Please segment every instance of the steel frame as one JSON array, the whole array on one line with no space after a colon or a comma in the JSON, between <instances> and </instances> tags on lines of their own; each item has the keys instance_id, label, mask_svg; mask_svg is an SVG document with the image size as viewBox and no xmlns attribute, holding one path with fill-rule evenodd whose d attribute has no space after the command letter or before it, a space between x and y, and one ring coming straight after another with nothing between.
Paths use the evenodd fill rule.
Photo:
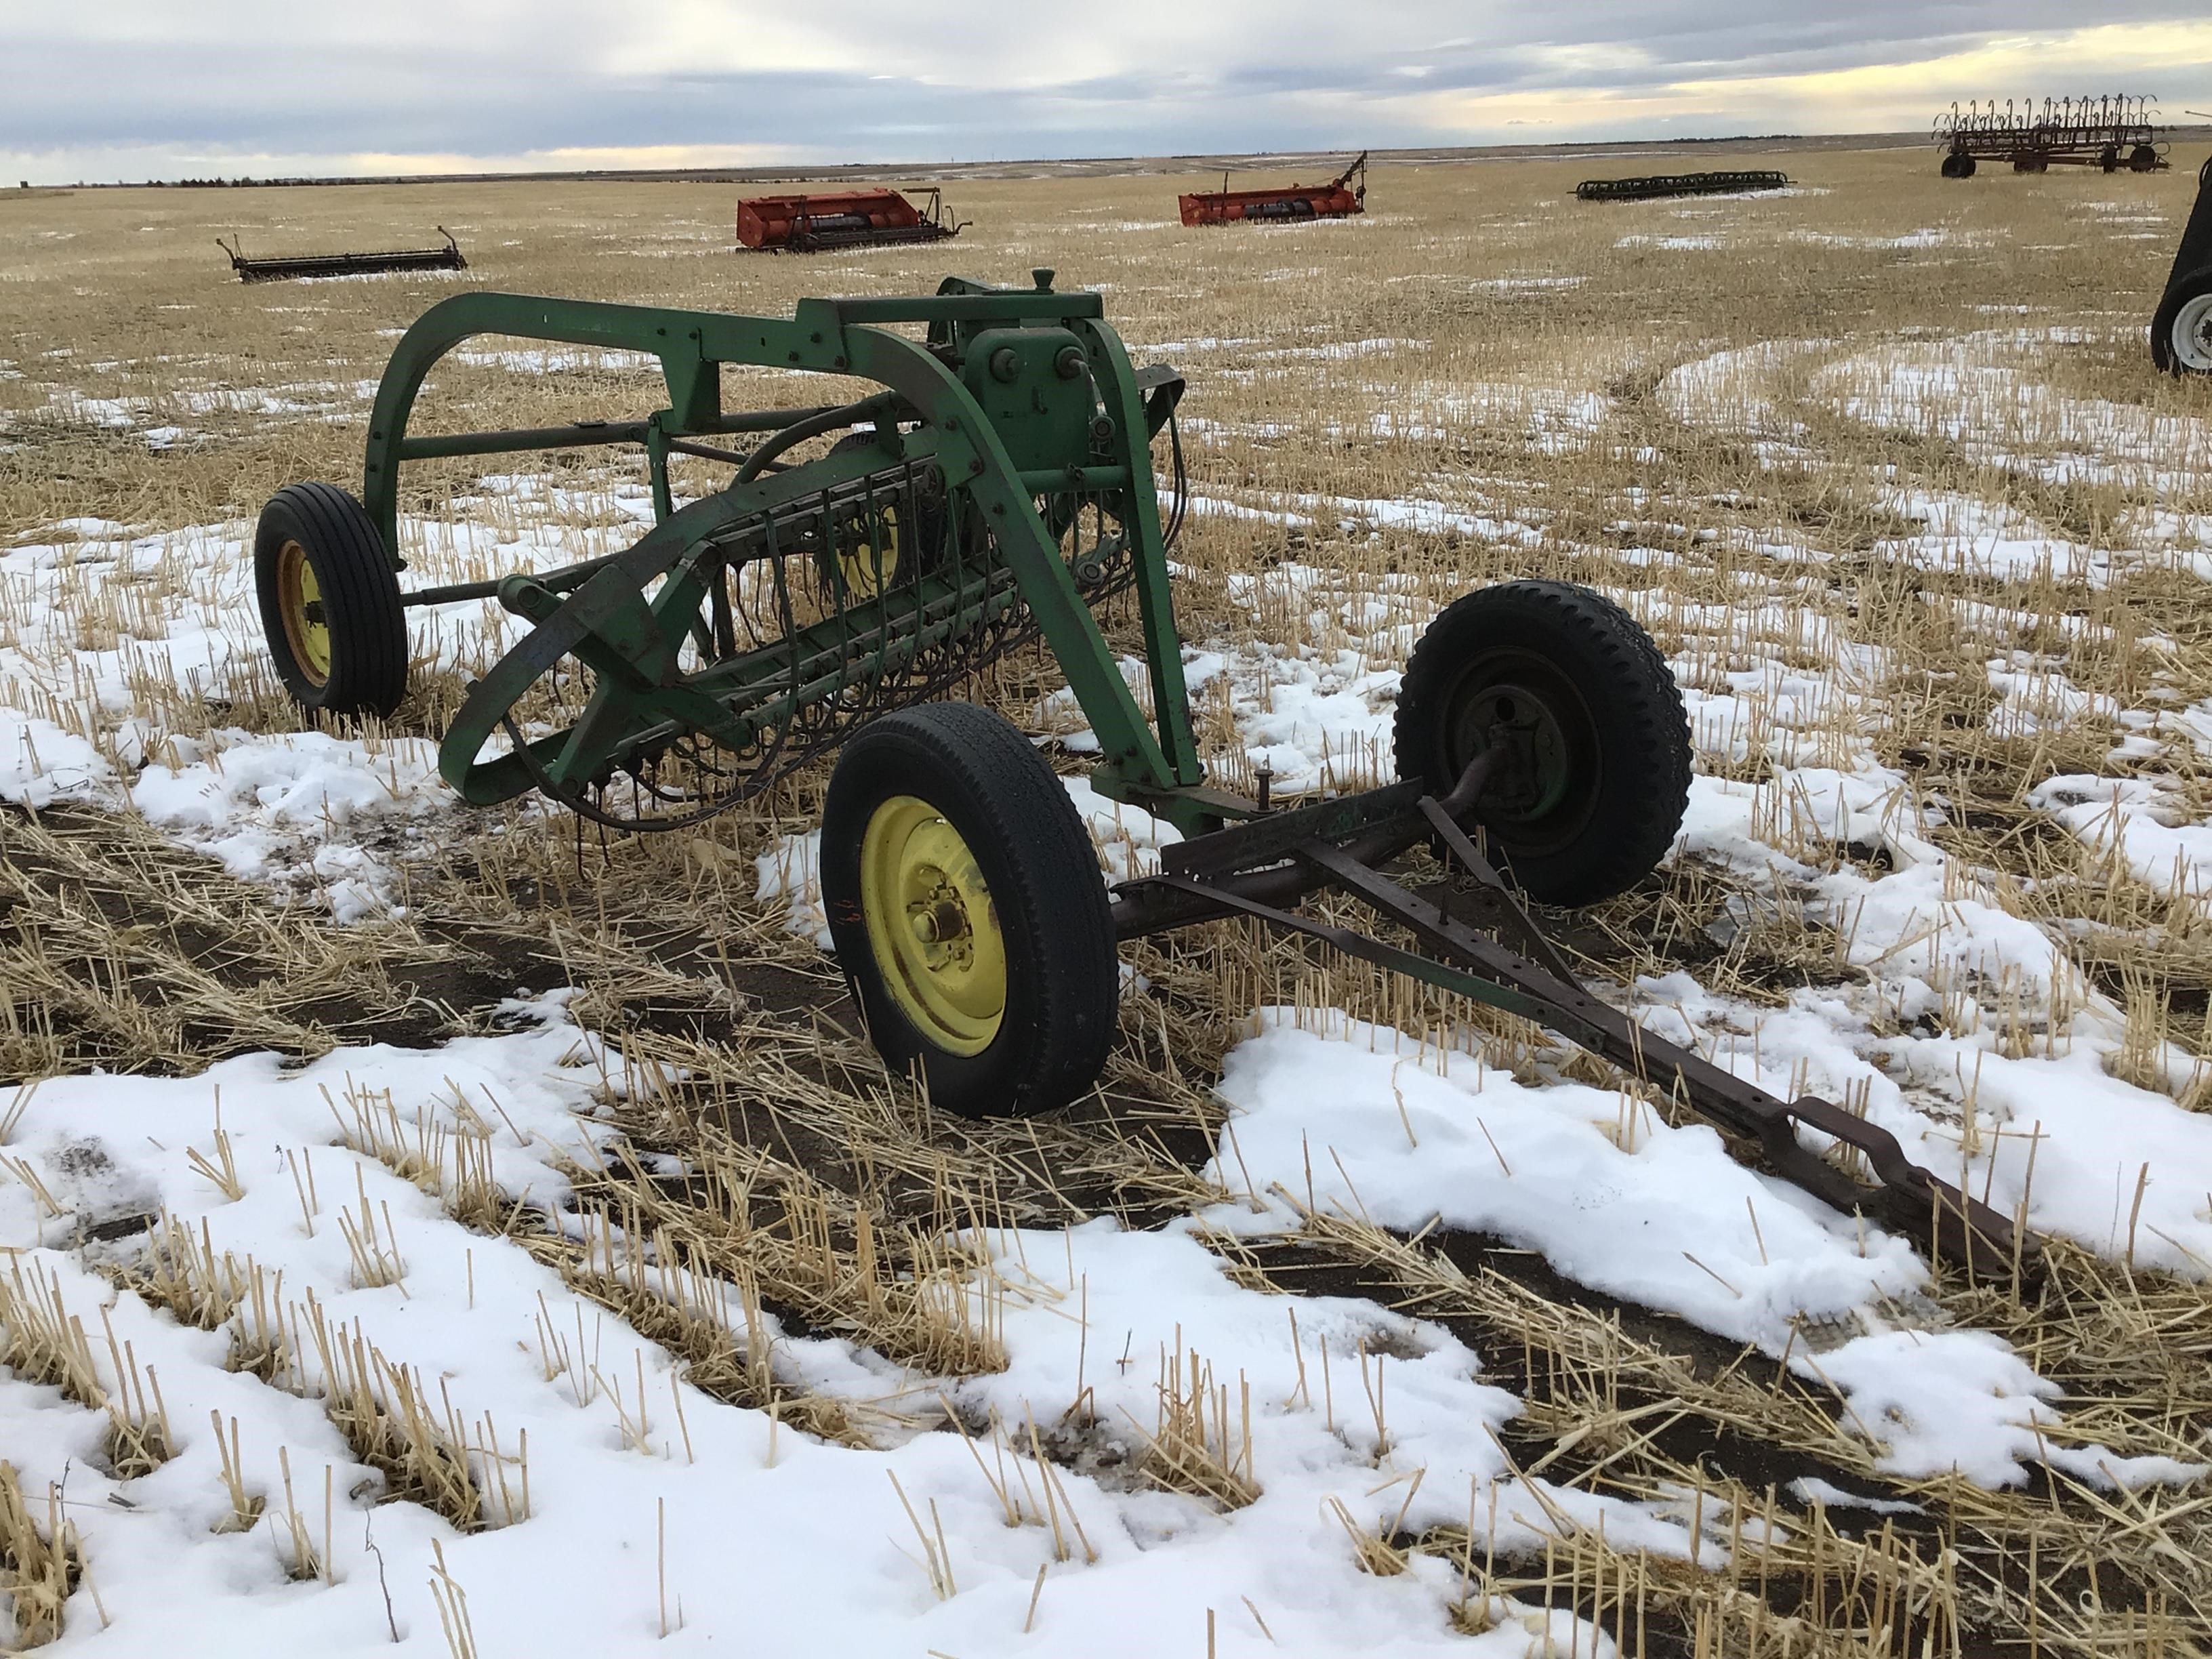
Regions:
<instances>
[{"instance_id":1,"label":"steel frame","mask_svg":"<svg viewBox=\"0 0 2212 1659\"><path fill-rule=\"evenodd\" d=\"M1576 189L1577 199L1586 201L1629 201L1695 195L1777 190L1788 187L1791 181L1784 173L1768 170L1705 172L1676 175L1656 175L1582 181Z\"/></svg>"},{"instance_id":2,"label":"steel frame","mask_svg":"<svg viewBox=\"0 0 2212 1659\"><path fill-rule=\"evenodd\" d=\"M910 661L927 627L981 622L994 602L942 580L923 583L919 611L884 610L854 619L826 617L781 652L682 672L676 658L714 579L718 538L817 493L902 462L933 466L980 507L999 552L1102 743L1101 793L1139 803L1191 832L1214 825L1234 804L1205 789L1190 724L1148 443L1170 416L1182 384L1171 372L1137 375L1095 292L1055 293L1043 270L1030 290L994 289L952 277L931 298L802 300L791 319L758 318L487 293L458 295L427 311L397 343L371 410L362 500L398 568L399 478L406 462L635 441L647 456L657 526L631 550L544 577L507 576L489 586L502 605L540 625L472 690L441 747L441 771L466 799L486 804L549 783L559 799L580 799L619 737L676 723L729 743L747 742L804 701L801 685L776 686L797 659L845 662L873 649L881 667ZM649 353L659 359L670 404L641 421L526 430L410 435L416 400L434 364L465 341L486 333ZM988 413L970 383L948 365L988 333L988 349L1026 353L1072 342L1103 403L1102 454L1050 458L1026 453L1024 406ZM1148 720L1122 678L1037 498L1058 492L1112 496L1119 508L1147 648L1154 718ZM670 453L746 459L693 441L714 435L770 434L763 447L864 423L876 426L882 453L828 459L788 473L759 472L679 511L666 474ZM562 655L574 653L601 678L590 710L574 729L531 744L530 754L479 763L480 750L518 699ZM718 374L725 362L873 380L884 392L842 407L725 412ZM403 603L432 605L485 596L482 584L404 593ZM927 325L928 343L890 331L901 323Z\"/></svg>"},{"instance_id":3,"label":"steel frame","mask_svg":"<svg viewBox=\"0 0 2212 1659\"><path fill-rule=\"evenodd\" d=\"M378 252L252 258L243 257L238 238L227 244L218 237L217 245L229 256L232 267L243 283L286 280L422 270L465 270L468 264L452 234L441 226L436 228L445 240L442 247Z\"/></svg>"},{"instance_id":4,"label":"steel frame","mask_svg":"<svg viewBox=\"0 0 2212 1659\"><path fill-rule=\"evenodd\" d=\"M2051 165L2095 166L2106 170L2159 171L2169 165L2160 150L2155 100L2148 97L2109 95L2097 98L2044 100L2039 108L2031 99L2017 106L2008 99L2001 112L1995 102L1970 101L1963 111L1956 102L1933 124L1934 140L1944 152L1942 168L1946 177L1970 177L1976 160L2008 161L2017 172L2042 172Z\"/></svg>"}]
</instances>

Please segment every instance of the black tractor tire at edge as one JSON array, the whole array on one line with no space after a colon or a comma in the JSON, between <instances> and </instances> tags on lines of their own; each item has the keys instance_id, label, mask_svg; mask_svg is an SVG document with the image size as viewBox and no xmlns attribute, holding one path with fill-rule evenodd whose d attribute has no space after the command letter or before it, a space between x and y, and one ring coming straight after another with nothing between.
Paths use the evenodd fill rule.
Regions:
<instances>
[{"instance_id":1,"label":"black tractor tire at edge","mask_svg":"<svg viewBox=\"0 0 2212 1659\"><path fill-rule=\"evenodd\" d=\"M2154 366L2161 372L2179 375L2194 372L2174 349L2173 332L2176 321L2185 306L2212 293L2212 264L2176 276L2166 288L2154 314L2148 336Z\"/></svg>"},{"instance_id":2,"label":"black tractor tire at edge","mask_svg":"<svg viewBox=\"0 0 2212 1659\"><path fill-rule=\"evenodd\" d=\"M865 1014L873 1044L895 1072L918 1066L935 1105L967 1117L1050 1111L1078 1097L1097 1080L1116 1030L1121 975L1109 900L1091 839L1060 780L1030 743L1003 716L972 704L933 702L868 721L844 745L830 781L823 812L821 876L824 905L839 963ZM938 810L967 844L988 886L1006 957L1006 1002L998 1032L982 1052L965 1056L937 1046L906 1018L884 983L861 908L860 855L864 835L875 809L895 795L914 795Z\"/></svg>"},{"instance_id":3,"label":"black tractor tire at edge","mask_svg":"<svg viewBox=\"0 0 2212 1659\"><path fill-rule=\"evenodd\" d=\"M1522 823L1477 807L1492 858L1533 898L1553 905L1586 905L1624 890L1650 872L1670 848L1686 810L1692 766L1688 725L1679 689L1650 636L1619 607L1592 590L1555 580L1522 580L1468 592L1437 615L1416 646L1403 674L1394 726L1398 774L1423 780L1439 795L1450 788L1480 740L1467 729L1464 711L1486 685L1533 682L1571 750L1567 799L1554 811Z\"/></svg>"}]
</instances>

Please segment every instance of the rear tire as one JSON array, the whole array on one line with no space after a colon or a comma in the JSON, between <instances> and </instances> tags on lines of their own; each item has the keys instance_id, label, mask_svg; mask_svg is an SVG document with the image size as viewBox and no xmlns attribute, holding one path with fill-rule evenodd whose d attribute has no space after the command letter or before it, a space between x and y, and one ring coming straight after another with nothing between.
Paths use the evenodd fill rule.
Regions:
<instances>
[{"instance_id":1,"label":"rear tire","mask_svg":"<svg viewBox=\"0 0 2212 1659\"><path fill-rule=\"evenodd\" d=\"M398 577L374 523L352 495L324 483L288 485L271 498L258 518L255 538L256 586L267 643L284 686L304 709L336 714L389 714L404 696L410 657Z\"/></svg>"},{"instance_id":2,"label":"rear tire","mask_svg":"<svg viewBox=\"0 0 2212 1659\"><path fill-rule=\"evenodd\" d=\"M1429 626L1407 663L1394 726L1398 774L1443 795L1480 749L1501 739L1512 746L1475 811L1494 858L1536 900L1560 905L1588 904L1627 889L1652 870L1670 848L1685 813L1692 767L1688 726L1679 689L1649 635L1620 608L1593 591L1564 582L1525 580L1480 590L1453 602Z\"/></svg>"},{"instance_id":3,"label":"rear tire","mask_svg":"<svg viewBox=\"0 0 2212 1659\"><path fill-rule=\"evenodd\" d=\"M2169 284L2154 315L2149 335L2153 358L2158 369L2171 374L2212 374L2212 265L2206 265L2177 277Z\"/></svg>"},{"instance_id":4,"label":"rear tire","mask_svg":"<svg viewBox=\"0 0 2212 1659\"><path fill-rule=\"evenodd\" d=\"M864 1012L875 1047L894 1069L918 1066L935 1104L964 1116L1039 1113L1066 1104L1096 1081L1116 1028L1120 971L1109 901L1091 841L1060 781L1034 747L1004 717L974 705L939 702L902 711L865 724L844 746L830 781L823 811L821 868L825 907L839 961Z\"/></svg>"}]
</instances>

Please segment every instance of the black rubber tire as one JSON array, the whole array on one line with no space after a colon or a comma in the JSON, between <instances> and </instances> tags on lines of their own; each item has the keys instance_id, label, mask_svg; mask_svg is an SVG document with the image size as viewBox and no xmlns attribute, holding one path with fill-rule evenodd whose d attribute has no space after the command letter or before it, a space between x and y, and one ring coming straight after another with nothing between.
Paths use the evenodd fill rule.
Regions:
<instances>
[{"instance_id":1,"label":"black rubber tire","mask_svg":"<svg viewBox=\"0 0 2212 1659\"><path fill-rule=\"evenodd\" d=\"M2130 150L2128 160L2129 168L2133 171L2144 172L2155 170L2158 161L2158 153L2154 147L2148 144L2138 144Z\"/></svg>"},{"instance_id":2,"label":"black rubber tire","mask_svg":"<svg viewBox=\"0 0 2212 1659\"><path fill-rule=\"evenodd\" d=\"M1955 152L1947 152L1942 159L1939 170L1942 176L1947 179L1958 179L1966 175L1960 163L1966 159Z\"/></svg>"},{"instance_id":3,"label":"black rubber tire","mask_svg":"<svg viewBox=\"0 0 2212 1659\"><path fill-rule=\"evenodd\" d=\"M1000 714L968 703L933 703L901 711L865 724L843 747L829 786L823 815L821 875L824 904L839 962L866 1016L873 1043L894 1071L918 1066L935 1105L965 1117L1040 1113L1067 1104L1096 1082L1116 1029L1121 973L1108 897L1093 845L1062 784L1037 750ZM940 1047L907 1018L885 986L862 915L860 854L864 833L878 806L896 795L914 795L938 810L967 844L987 884L1006 956L1007 999L997 1033L981 1052L966 1056Z\"/></svg>"},{"instance_id":4,"label":"black rubber tire","mask_svg":"<svg viewBox=\"0 0 2212 1659\"><path fill-rule=\"evenodd\" d=\"M2177 375L2204 372L2192 368L2173 349L2173 331L2179 313L2191 302L2212 295L2212 264L2176 276L2167 286L2152 319L2149 337L2153 362L2160 371Z\"/></svg>"},{"instance_id":5,"label":"black rubber tire","mask_svg":"<svg viewBox=\"0 0 2212 1659\"><path fill-rule=\"evenodd\" d=\"M355 496L328 483L306 483L286 486L270 499L258 518L255 538L255 581L265 637L278 672L291 696L307 710L339 714L390 714L404 696L409 664L408 641L398 577L374 523ZM287 545L297 544L319 590L331 659L327 674L319 677L300 659L288 629L281 590Z\"/></svg>"},{"instance_id":6,"label":"black rubber tire","mask_svg":"<svg viewBox=\"0 0 2212 1659\"><path fill-rule=\"evenodd\" d=\"M1619 607L1592 590L1558 581L1523 580L1479 590L1452 603L1430 623L1407 662L1396 704L1395 737L1399 776L1421 779L1441 796L1489 737L1473 710L1486 690L1508 685L1525 690L1548 714L1565 753L1564 799L1517 816L1510 803L1535 787L1522 761L1492 780L1491 809L1477 808L1492 859L1534 898L1552 904L1583 905L1625 890L1652 870L1670 848L1686 810L1692 767L1688 724L1679 688L1650 636Z\"/></svg>"},{"instance_id":7,"label":"black rubber tire","mask_svg":"<svg viewBox=\"0 0 2212 1659\"><path fill-rule=\"evenodd\" d=\"M1962 179L1972 177L1977 170L1977 160L1972 154L1960 156L1960 165L1957 176Z\"/></svg>"}]
</instances>

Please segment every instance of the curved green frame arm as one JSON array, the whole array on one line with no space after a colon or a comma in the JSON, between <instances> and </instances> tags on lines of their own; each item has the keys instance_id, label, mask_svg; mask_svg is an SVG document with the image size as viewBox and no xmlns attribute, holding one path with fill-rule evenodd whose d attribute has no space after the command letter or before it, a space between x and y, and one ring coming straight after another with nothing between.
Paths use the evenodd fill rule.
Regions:
<instances>
[{"instance_id":1,"label":"curved green frame arm","mask_svg":"<svg viewBox=\"0 0 2212 1659\"><path fill-rule=\"evenodd\" d=\"M984 289L970 284L930 297L804 300L788 320L483 292L451 297L425 313L396 345L372 406L362 499L397 566L399 469L409 459L600 441L590 428L410 440L407 431L416 400L435 362L467 338L489 334L634 351L658 358L671 403L641 424L607 429L617 438L641 437L655 465L657 514L670 531L695 514L670 514L662 469L666 438L764 428L762 416L723 414L719 367L728 362L866 379L898 393L933 430L936 457L949 477L960 477L991 520L1005 558L1102 746L1098 787L1110 796L1164 797L1170 817L1199 818L1201 808L1182 812L1172 797L1202 782L1189 720L1149 453L1150 435L1169 404L1147 403L1097 293L1055 294L1042 284L1034 289ZM1115 463L1129 495L1127 515L1158 726L1139 708L1035 503L1050 480L1018 469L1000 434L966 385L931 348L875 324L926 323L934 340L957 339L975 330L1038 325L1066 328L1083 342L1115 431ZM540 624L550 625L585 598L580 592ZM1069 477L1081 477L1081 458L1070 459Z\"/></svg>"}]
</instances>

